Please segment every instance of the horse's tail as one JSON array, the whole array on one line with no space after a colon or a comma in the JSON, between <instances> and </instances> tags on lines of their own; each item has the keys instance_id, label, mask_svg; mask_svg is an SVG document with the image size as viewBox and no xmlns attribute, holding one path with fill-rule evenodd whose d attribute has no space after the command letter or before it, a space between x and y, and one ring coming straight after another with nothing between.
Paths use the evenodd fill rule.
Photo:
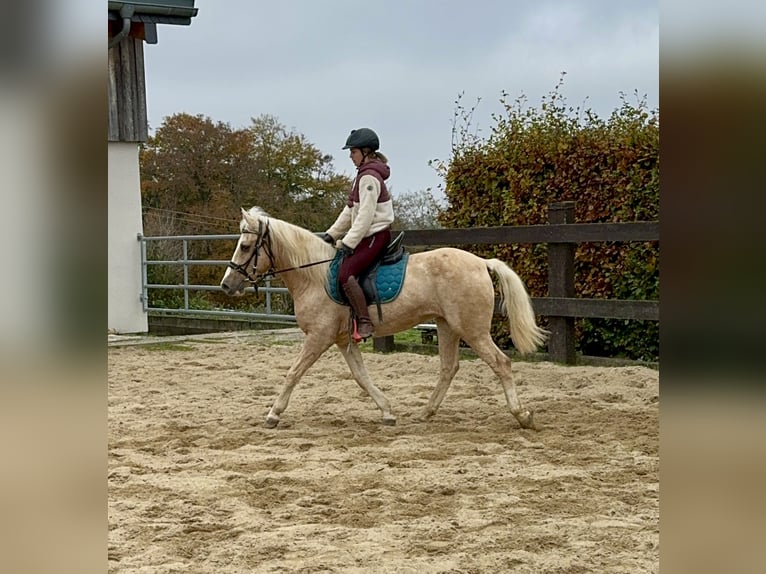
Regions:
<instances>
[{"instance_id":1,"label":"horse's tail","mask_svg":"<svg viewBox=\"0 0 766 574\"><path fill-rule=\"evenodd\" d=\"M485 259L487 268L494 273L498 278L501 296L501 308L509 320L511 337L514 345L519 352L523 354L533 352L546 341L549 332L536 324L535 315L530 298L520 277L505 263L497 259Z\"/></svg>"}]
</instances>

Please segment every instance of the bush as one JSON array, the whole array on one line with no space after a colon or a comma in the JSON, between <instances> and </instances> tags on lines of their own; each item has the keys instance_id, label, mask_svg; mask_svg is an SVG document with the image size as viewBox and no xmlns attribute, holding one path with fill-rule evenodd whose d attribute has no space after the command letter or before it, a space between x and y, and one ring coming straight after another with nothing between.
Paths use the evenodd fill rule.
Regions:
<instances>
[{"instance_id":1,"label":"bush","mask_svg":"<svg viewBox=\"0 0 766 574\"><path fill-rule=\"evenodd\" d=\"M509 104L505 92L500 99L506 114L493 116L491 135L484 141L469 131L473 109L466 110L458 99L454 125L452 154L448 164L439 162L436 167L446 174L445 193L449 205L439 219L445 227L460 227L546 224L549 204L567 200L575 201L575 218L578 223L650 221L659 220L659 110L647 111L645 99L637 98L634 106L621 94L622 105L605 121L589 110L569 108L560 92L564 78L543 101L539 109L528 107L523 96ZM659 299L659 246L657 242L580 244L575 251L575 287L577 296L589 298ZM658 360L659 325L655 322L581 319L577 321L578 350L587 354ZM509 263L524 280L532 296L547 296L547 246L519 244L475 249L478 255L497 257ZM504 323L496 320L493 334L500 344L511 345Z\"/></svg>"}]
</instances>

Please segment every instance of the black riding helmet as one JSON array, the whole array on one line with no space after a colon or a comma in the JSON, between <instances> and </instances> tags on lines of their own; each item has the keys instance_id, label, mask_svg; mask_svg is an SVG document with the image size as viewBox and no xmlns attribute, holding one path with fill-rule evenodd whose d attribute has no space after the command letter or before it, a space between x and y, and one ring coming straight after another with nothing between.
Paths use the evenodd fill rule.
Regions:
<instances>
[{"instance_id":1,"label":"black riding helmet","mask_svg":"<svg viewBox=\"0 0 766 574\"><path fill-rule=\"evenodd\" d=\"M379 138L373 130L368 128L361 128L359 129L352 130L346 141L345 146L341 149L360 148L358 149L369 148L374 151L378 150L380 146Z\"/></svg>"}]
</instances>

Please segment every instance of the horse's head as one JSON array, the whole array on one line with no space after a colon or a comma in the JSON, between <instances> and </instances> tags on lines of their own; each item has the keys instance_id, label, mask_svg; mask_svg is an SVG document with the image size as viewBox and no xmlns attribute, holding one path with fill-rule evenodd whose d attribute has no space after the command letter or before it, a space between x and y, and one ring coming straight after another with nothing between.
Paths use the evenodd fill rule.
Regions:
<instances>
[{"instance_id":1,"label":"horse's head","mask_svg":"<svg viewBox=\"0 0 766 574\"><path fill-rule=\"evenodd\" d=\"M242 219L240 223L240 237L226 271L220 284L223 290L229 295L242 295L249 282L254 284L258 277L268 271L273 266L273 257L269 233L269 222L267 214L259 208L254 207L249 212L242 209Z\"/></svg>"}]
</instances>

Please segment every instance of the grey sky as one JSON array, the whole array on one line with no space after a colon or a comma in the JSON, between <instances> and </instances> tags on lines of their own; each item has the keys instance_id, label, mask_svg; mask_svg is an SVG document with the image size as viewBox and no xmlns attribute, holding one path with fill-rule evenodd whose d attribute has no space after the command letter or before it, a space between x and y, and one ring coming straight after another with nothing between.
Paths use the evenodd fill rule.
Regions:
<instances>
[{"instance_id":1,"label":"grey sky","mask_svg":"<svg viewBox=\"0 0 766 574\"><path fill-rule=\"evenodd\" d=\"M589 107L604 117L620 105L619 93L647 95L649 107L658 107L659 9L656 1L555 0L535 2L511 0L398 0L374 3L345 0L287 0L276 2L197 0L198 13L190 27L159 26L159 44L145 47L149 123L155 129L169 115L179 112L205 115L238 128L248 126L251 117L271 113L284 125L301 133L324 153L332 154L336 170L352 175L353 167L342 146L351 128L370 127L377 131L392 168L390 184L395 194L432 187L435 192L442 180L428 164L429 159L449 159L455 100L461 91L469 108L481 97L472 125L486 135L492 125L491 114L502 111L498 101L504 89L512 99L523 93L534 107L555 87L563 70L567 73L563 92L571 106Z\"/></svg>"}]
</instances>

